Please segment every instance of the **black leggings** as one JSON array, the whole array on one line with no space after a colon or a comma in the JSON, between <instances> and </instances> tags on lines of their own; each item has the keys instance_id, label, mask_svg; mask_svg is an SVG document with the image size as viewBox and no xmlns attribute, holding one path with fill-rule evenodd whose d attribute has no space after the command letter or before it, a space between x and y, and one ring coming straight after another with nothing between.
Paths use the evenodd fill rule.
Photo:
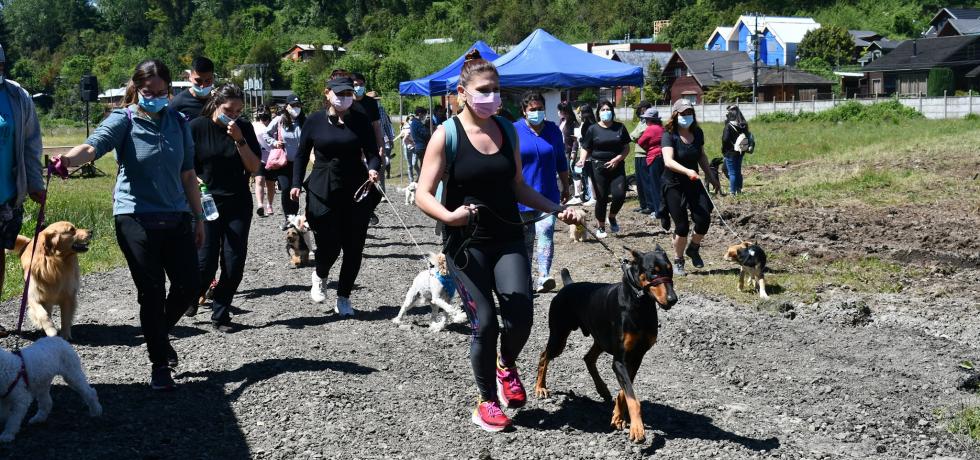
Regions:
<instances>
[{"instance_id":1,"label":"black leggings","mask_svg":"<svg viewBox=\"0 0 980 460\"><path fill-rule=\"evenodd\" d=\"M710 214L712 206L705 190L699 181L685 184L666 187L665 194L666 206L675 227L674 234L683 237L688 236L690 230L688 218L688 210L694 225L695 234L703 235L707 233L710 223Z\"/></svg>"},{"instance_id":2,"label":"black leggings","mask_svg":"<svg viewBox=\"0 0 980 460\"><path fill-rule=\"evenodd\" d=\"M227 322L230 318L229 309L243 277L246 259L249 233L252 217L250 197L215 197L219 215L218 220L206 222L204 243L198 251L198 265L201 277L202 295L214 278L218 268L220 253L221 274L213 293L212 314L212 321L222 323Z\"/></svg>"},{"instance_id":3,"label":"black leggings","mask_svg":"<svg viewBox=\"0 0 980 460\"><path fill-rule=\"evenodd\" d=\"M475 379L482 401L497 400L496 383L497 338L500 337L500 362L509 367L514 365L529 337L533 320L533 306L530 290L530 263L522 239L509 242L468 247L465 256L461 254L455 262L465 264L461 270L454 263L450 265L471 325L472 335L470 358ZM492 292L496 293L503 325L502 333L496 319L498 312L493 300Z\"/></svg>"},{"instance_id":4,"label":"black leggings","mask_svg":"<svg viewBox=\"0 0 980 460\"><path fill-rule=\"evenodd\" d=\"M293 166L293 162L289 161L282 168L275 170L276 174L275 180L277 181L280 193L281 204L284 215L297 215L299 211L299 202L292 200L289 196L290 191L293 187L292 180Z\"/></svg>"},{"instance_id":5,"label":"black leggings","mask_svg":"<svg viewBox=\"0 0 980 460\"><path fill-rule=\"evenodd\" d=\"M199 278L196 260L195 237L189 214L185 214L173 229L155 229L150 222L137 215L115 215L115 229L117 241L127 261L131 275L137 290L137 300L140 307L140 325L145 339L150 360L154 367L166 365L170 331L179 320L199 291ZM165 291L167 278L170 282L169 293Z\"/></svg>"},{"instance_id":6,"label":"black leggings","mask_svg":"<svg viewBox=\"0 0 980 460\"><path fill-rule=\"evenodd\" d=\"M609 206L609 214L613 215L617 215L623 206L625 201L626 194L625 189L625 166L621 161L616 167L609 169L604 166L606 160L593 160L593 169L596 205L595 206L595 214L596 220L600 225L604 225L606 218L606 209L608 204ZM609 198L610 194L612 198L611 205L609 203Z\"/></svg>"},{"instance_id":7,"label":"black leggings","mask_svg":"<svg viewBox=\"0 0 980 460\"><path fill-rule=\"evenodd\" d=\"M338 280L337 297L349 297L353 289L361 265L371 208L366 206L355 206L342 212L334 211L322 216L316 217L307 216L308 220L313 231L316 245L315 256L315 267L318 278L323 279L327 278L332 267L343 250L344 255Z\"/></svg>"}]
</instances>

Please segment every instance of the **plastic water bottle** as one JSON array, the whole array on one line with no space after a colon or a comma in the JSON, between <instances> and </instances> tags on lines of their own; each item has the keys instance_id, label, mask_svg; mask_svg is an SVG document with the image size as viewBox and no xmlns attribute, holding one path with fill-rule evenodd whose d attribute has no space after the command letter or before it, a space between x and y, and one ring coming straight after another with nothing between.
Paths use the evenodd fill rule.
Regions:
<instances>
[{"instance_id":1,"label":"plastic water bottle","mask_svg":"<svg viewBox=\"0 0 980 460\"><path fill-rule=\"evenodd\" d=\"M212 196L208 191L207 186L204 183L200 184L201 196L201 200L204 216L207 221L213 221L219 218L219 214L215 202Z\"/></svg>"}]
</instances>

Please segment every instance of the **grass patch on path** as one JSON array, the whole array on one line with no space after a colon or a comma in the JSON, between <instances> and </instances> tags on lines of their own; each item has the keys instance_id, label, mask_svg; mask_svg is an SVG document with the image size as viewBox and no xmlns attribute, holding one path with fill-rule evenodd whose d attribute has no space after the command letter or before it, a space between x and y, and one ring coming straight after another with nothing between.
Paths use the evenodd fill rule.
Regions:
<instances>
[{"instance_id":1,"label":"grass patch on path","mask_svg":"<svg viewBox=\"0 0 980 460\"><path fill-rule=\"evenodd\" d=\"M955 415L948 426L949 431L953 433L966 435L975 440L980 442L980 406L967 408Z\"/></svg>"}]
</instances>

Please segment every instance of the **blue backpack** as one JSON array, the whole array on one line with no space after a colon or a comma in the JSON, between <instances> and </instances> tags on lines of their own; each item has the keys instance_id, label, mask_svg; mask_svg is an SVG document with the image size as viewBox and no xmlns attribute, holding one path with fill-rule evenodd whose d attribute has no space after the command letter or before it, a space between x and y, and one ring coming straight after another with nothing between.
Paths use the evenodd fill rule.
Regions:
<instances>
[{"instance_id":1,"label":"blue backpack","mask_svg":"<svg viewBox=\"0 0 980 460\"><path fill-rule=\"evenodd\" d=\"M437 200L445 206L447 199L446 189L451 171L457 154L459 133L457 131L455 116L441 124L445 132L445 157L446 161L441 181L438 186L435 196ZM502 117L494 115L493 118L502 128L504 136L512 148L512 150L516 150L516 141L517 135L513 124L506 119ZM436 234L442 234L442 228L443 224L439 223L436 227Z\"/></svg>"}]
</instances>

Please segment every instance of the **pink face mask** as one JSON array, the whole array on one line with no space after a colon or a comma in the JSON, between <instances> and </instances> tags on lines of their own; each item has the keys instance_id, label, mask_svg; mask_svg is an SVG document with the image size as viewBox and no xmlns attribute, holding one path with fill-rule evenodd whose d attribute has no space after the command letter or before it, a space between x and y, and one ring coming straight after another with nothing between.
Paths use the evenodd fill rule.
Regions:
<instances>
[{"instance_id":1,"label":"pink face mask","mask_svg":"<svg viewBox=\"0 0 980 460\"><path fill-rule=\"evenodd\" d=\"M496 113L501 104L500 92L485 93L465 91L466 92L469 96L467 103L473 111L476 116L483 119L487 119Z\"/></svg>"},{"instance_id":2,"label":"pink face mask","mask_svg":"<svg viewBox=\"0 0 980 460\"><path fill-rule=\"evenodd\" d=\"M353 96L338 96L335 94L331 94L329 99L334 108L339 111L346 111L352 105L353 101Z\"/></svg>"}]
</instances>

